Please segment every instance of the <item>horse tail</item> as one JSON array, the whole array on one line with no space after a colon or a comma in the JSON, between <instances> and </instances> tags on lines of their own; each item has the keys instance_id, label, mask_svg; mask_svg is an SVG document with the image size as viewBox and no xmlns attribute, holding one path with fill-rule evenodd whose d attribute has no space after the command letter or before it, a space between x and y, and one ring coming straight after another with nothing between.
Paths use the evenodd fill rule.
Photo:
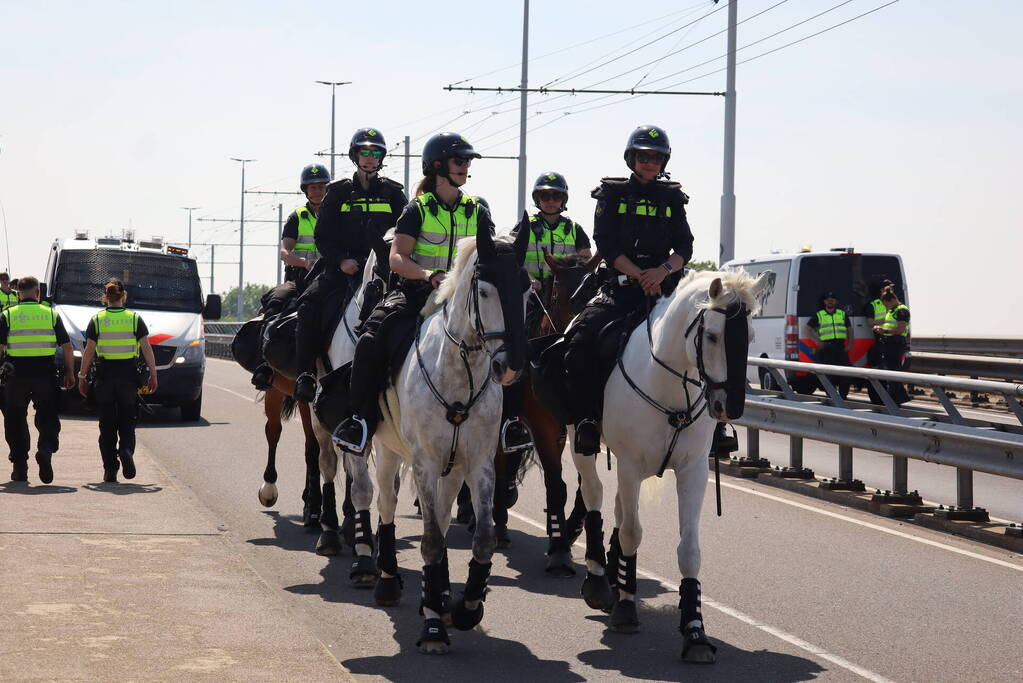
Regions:
<instances>
[{"instance_id":1,"label":"horse tail","mask_svg":"<svg viewBox=\"0 0 1023 683\"><path fill-rule=\"evenodd\" d=\"M285 395L283 399L281 410L281 416L283 421L290 420L293 416L298 404L296 399L290 395Z\"/></svg>"},{"instance_id":2,"label":"horse tail","mask_svg":"<svg viewBox=\"0 0 1023 683\"><path fill-rule=\"evenodd\" d=\"M517 485L522 485L526 475L531 467L539 462L536 448L530 448L527 452L522 453L517 466L513 472L509 473Z\"/></svg>"}]
</instances>

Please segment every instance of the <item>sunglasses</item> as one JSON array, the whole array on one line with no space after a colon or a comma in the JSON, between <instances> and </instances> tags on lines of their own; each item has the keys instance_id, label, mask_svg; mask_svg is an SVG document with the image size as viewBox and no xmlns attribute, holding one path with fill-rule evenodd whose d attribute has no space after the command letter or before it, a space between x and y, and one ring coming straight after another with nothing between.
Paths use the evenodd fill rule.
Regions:
<instances>
[{"instance_id":1,"label":"sunglasses","mask_svg":"<svg viewBox=\"0 0 1023 683\"><path fill-rule=\"evenodd\" d=\"M366 158L371 157L375 159L379 159L383 157L384 153L382 150L376 149L360 149L358 154L362 157Z\"/></svg>"},{"instance_id":2,"label":"sunglasses","mask_svg":"<svg viewBox=\"0 0 1023 683\"><path fill-rule=\"evenodd\" d=\"M470 157L451 157L451 160L454 165L460 167L464 167L470 165L473 159Z\"/></svg>"},{"instance_id":3,"label":"sunglasses","mask_svg":"<svg viewBox=\"0 0 1023 683\"><path fill-rule=\"evenodd\" d=\"M640 151L636 153L636 159L637 163L649 163L662 164L665 160L665 154L654 152L644 152Z\"/></svg>"},{"instance_id":4,"label":"sunglasses","mask_svg":"<svg viewBox=\"0 0 1023 683\"><path fill-rule=\"evenodd\" d=\"M554 191L543 191L538 194L540 200L543 201L562 200L564 195L562 193Z\"/></svg>"}]
</instances>

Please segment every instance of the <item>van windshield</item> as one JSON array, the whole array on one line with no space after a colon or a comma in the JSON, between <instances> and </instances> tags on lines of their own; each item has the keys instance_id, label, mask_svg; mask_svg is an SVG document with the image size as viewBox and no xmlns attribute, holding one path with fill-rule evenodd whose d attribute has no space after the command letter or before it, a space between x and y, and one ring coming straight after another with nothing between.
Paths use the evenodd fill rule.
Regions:
<instances>
[{"instance_id":1,"label":"van windshield","mask_svg":"<svg viewBox=\"0 0 1023 683\"><path fill-rule=\"evenodd\" d=\"M800 263L797 303L797 316L811 316L821 308L820 297L826 291L834 291L839 301L839 307L856 316L864 315L865 306L878 295L881 282L886 279L893 281L896 294L904 303L908 303L905 296L899 259L893 255L870 255L839 253L824 255L814 255L803 257Z\"/></svg>"},{"instance_id":2,"label":"van windshield","mask_svg":"<svg viewBox=\"0 0 1023 683\"><path fill-rule=\"evenodd\" d=\"M67 250L60 253L53 281L49 286L54 303L69 305L99 305L104 283L113 278L120 279L128 294L127 305L133 309L141 309L200 313L204 307L196 265L193 260L163 254L130 252L116 250L94 249L90 250Z\"/></svg>"}]
</instances>

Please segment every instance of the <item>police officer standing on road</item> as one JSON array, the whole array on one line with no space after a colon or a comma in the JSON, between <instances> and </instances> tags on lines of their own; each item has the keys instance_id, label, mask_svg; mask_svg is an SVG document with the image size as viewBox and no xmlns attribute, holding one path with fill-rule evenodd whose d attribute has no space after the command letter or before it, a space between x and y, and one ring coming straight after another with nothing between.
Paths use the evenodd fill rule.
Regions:
<instances>
[{"instance_id":1,"label":"police officer standing on road","mask_svg":"<svg viewBox=\"0 0 1023 683\"><path fill-rule=\"evenodd\" d=\"M14 305L18 302L18 293L12 289L9 273L3 272L0 275L0 311Z\"/></svg>"},{"instance_id":2,"label":"police officer standing on road","mask_svg":"<svg viewBox=\"0 0 1023 683\"><path fill-rule=\"evenodd\" d=\"M908 347L907 339L910 332L910 309L899 300L894 291L894 287L889 285L882 289L881 299L887 309L883 324L874 327L874 331L881 336L882 359L885 369L899 371L906 369L905 358ZM886 382L887 388L893 400L900 405L910 400L904 386L898 382Z\"/></svg>"},{"instance_id":3,"label":"police officer standing on road","mask_svg":"<svg viewBox=\"0 0 1023 683\"><path fill-rule=\"evenodd\" d=\"M296 361L299 374L296 380L294 395L299 401L310 402L316 395L316 361L324 341L322 321L324 303L334 297L346 298L360 277L372 247L393 226L407 203L407 198L400 183L379 176L387 150L383 134L375 128L360 128L351 138L348 157L358 167L353 177L330 183L326 192L315 231L315 245L322 261L322 269L303 294L299 307L296 331Z\"/></svg>"},{"instance_id":4,"label":"police officer standing on road","mask_svg":"<svg viewBox=\"0 0 1023 683\"><path fill-rule=\"evenodd\" d=\"M818 363L839 366L849 366L849 353L852 347L853 336L850 320L845 311L838 307L838 299L833 291L828 291L822 294L820 301L823 306L808 322L811 333L817 342L816 359ZM843 399L848 395L850 381L848 377L828 376L828 378L838 389Z\"/></svg>"},{"instance_id":5,"label":"police officer standing on road","mask_svg":"<svg viewBox=\"0 0 1023 683\"><path fill-rule=\"evenodd\" d=\"M64 388L74 387L74 361L69 337L60 318L53 309L40 303L40 286L36 277L26 276L18 280L19 303L4 310L0 318L0 351L6 351L6 408L4 416L5 437L10 449L9 458L13 464L12 481L27 482L28 455L32 444L27 422L27 411L30 400L35 406L35 422L38 433L36 458L41 482L48 484L53 481L52 456L59 448L58 390L55 380L55 354L58 347L62 349L64 364Z\"/></svg>"},{"instance_id":6,"label":"police officer standing on road","mask_svg":"<svg viewBox=\"0 0 1023 683\"><path fill-rule=\"evenodd\" d=\"M265 330L265 324L284 309L305 287L306 279L319 257L315 244L314 236L321 204L331 179L329 171L320 164L311 164L304 167L300 175L300 189L306 196L308 202L292 211L283 227L279 251L280 258L285 264L285 282L264 294L261 307L264 323L260 335L261 341ZM263 361L252 374L251 382L257 389L265 391L270 388L273 376L273 369Z\"/></svg>"},{"instance_id":7,"label":"police officer standing on road","mask_svg":"<svg viewBox=\"0 0 1023 683\"><path fill-rule=\"evenodd\" d=\"M673 290L686 263L691 259L693 237L686 219L685 206L689 199L677 183L661 178L672 152L666 131L656 126L644 125L635 129L628 138L624 158L632 174L630 178L604 178L592 195L597 201L594 223L594 238L597 248L608 264L611 277L575 320L565 358L569 388L578 401L575 448L579 454L595 455L600 448L600 420L606 372L594 372L594 356L597 352L599 331L609 323L644 308L658 297Z\"/></svg>"},{"instance_id":8,"label":"police officer standing on road","mask_svg":"<svg viewBox=\"0 0 1023 683\"><path fill-rule=\"evenodd\" d=\"M139 381L137 362L141 353L149 370L145 387L150 394L157 389L157 370L146 324L136 312L125 309L127 295L120 280L112 279L105 284L101 302L107 307L91 318L86 331L86 344L78 377L78 390L84 398L88 396L88 373L94 358L98 357L95 385L95 393L99 409L99 444L104 470L104 482L116 483L119 464L126 479L133 479L136 473L134 458Z\"/></svg>"}]
</instances>

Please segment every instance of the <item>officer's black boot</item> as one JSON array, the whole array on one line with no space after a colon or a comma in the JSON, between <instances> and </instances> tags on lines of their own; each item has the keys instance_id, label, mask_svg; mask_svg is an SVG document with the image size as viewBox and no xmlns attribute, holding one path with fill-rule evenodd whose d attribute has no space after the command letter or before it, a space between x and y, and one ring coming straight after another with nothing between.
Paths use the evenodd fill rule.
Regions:
<instances>
[{"instance_id":1,"label":"officer's black boot","mask_svg":"<svg viewBox=\"0 0 1023 683\"><path fill-rule=\"evenodd\" d=\"M273 371L267 363L261 363L252 374L251 381L252 385L257 389L263 391L271 388L273 376Z\"/></svg>"},{"instance_id":2,"label":"officer's black boot","mask_svg":"<svg viewBox=\"0 0 1023 683\"><path fill-rule=\"evenodd\" d=\"M27 460L19 460L13 460L13 467L11 477L11 481L16 482L27 482L28 466Z\"/></svg>"},{"instance_id":3,"label":"officer's black boot","mask_svg":"<svg viewBox=\"0 0 1023 683\"><path fill-rule=\"evenodd\" d=\"M575 451L580 454L588 456L596 455L600 449L600 429L596 421L591 418L585 418L577 423L575 427Z\"/></svg>"},{"instance_id":4,"label":"officer's black boot","mask_svg":"<svg viewBox=\"0 0 1023 683\"><path fill-rule=\"evenodd\" d=\"M534 445L531 432L524 422L517 417L512 417L504 422L501 433L501 449L507 453L511 453L530 449Z\"/></svg>"},{"instance_id":5,"label":"officer's black boot","mask_svg":"<svg viewBox=\"0 0 1023 683\"><path fill-rule=\"evenodd\" d=\"M36 459L39 469L39 473L40 481L45 484L50 484L53 480L53 473L51 461L52 453L45 451L38 451L36 455Z\"/></svg>"},{"instance_id":6,"label":"officer's black boot","mask_svg":"<svg viewBox=\"0 0 1023 683\"><path fill-rule=\"evenodd\" d=\"M316 378L311 372L304 372L298 376L296 380L293 395L296 400L305 403L310 403L315 399L316 389Z\"/></svg>"},{"instance_id":7,"label":"officer's black boot","mask_svg":"<svg viewBox=\"0 0 1023 683\"><path fill-rule=\"evenodd\" d=\"M712 449L718 456L723 456L738 450L738 442L734 430L729 434L726 430L726 424L722 422L718 422L715 428L712 444Z\"/></svg>"},{"instance_id":8,"label":"officer's black boot","mask_svg":"<svg viewBox=\"0 0 1023 683\"><path fill-rule=\"evenodd\" d=\"M370 436L369 426L366 420L358 414L354 414L341 422L334 431L332 437L335 443L339 445L343 451L357 455L362 455Z\"/></svg>"}]
</instances>

